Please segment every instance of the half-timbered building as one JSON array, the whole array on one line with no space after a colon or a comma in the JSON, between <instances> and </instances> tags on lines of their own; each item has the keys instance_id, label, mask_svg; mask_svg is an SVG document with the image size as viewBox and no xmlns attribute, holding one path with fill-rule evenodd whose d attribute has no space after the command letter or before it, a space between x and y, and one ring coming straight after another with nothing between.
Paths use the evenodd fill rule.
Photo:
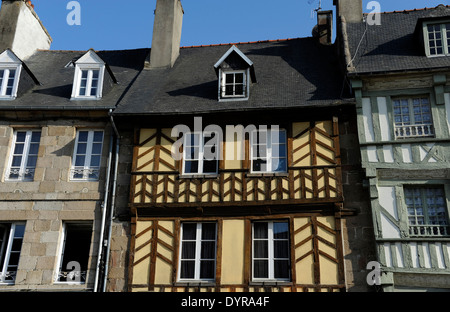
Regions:
<instances>
[{"instance_id":1,"label":"half-timbered building","mask_svg":"<svg viewBox=\"0 0 450 312\"><path fill-rule=\"evenodd\" d=\"M113 116L122 137L131 135L129 172L124 172L124 177L130 177L129 208L131 219L127 289L134 291L345 291L357 284L365 286L365 276L357 281L350 272L365 270L365 266L355 269L357 260L370 258L370 227L365 225L367 214L362 213L359 225L353 224L354 233L347 233L346 220L365 210L363 189L358 164L353 102L343 99L342 83L334 48L329 42L321 43L317 37L179 48L183 11L179 0L157 2L152 48L144 69L118 104ZM369 242L354 255L350 249L356 240L365 241ZM356 232L366 226L366 238L356 237ZM345 199L344 190L357 194L358 198ZM344 256L349 260L345 267Z\"/></svg>"},{"instance_id":2,"label":"half-timbered building","mask_svg":"<svg viewBox=\"0 0 450 312\"><path fill-rule=\"evenodd\" d=\"M416 290L448 290L450 267L449 220L450 186L449 182L450 86L449 78L450 72L450 7L442 5L434 8L398 12L382 13L377 16L361 15L361 1L337 1L339 6L346 6L339 24L341 49L347 73L357 101L358 125L362 162L369 183L378 260L384 273L380 282L385 291Z\"/></svg>"}]
</instances>

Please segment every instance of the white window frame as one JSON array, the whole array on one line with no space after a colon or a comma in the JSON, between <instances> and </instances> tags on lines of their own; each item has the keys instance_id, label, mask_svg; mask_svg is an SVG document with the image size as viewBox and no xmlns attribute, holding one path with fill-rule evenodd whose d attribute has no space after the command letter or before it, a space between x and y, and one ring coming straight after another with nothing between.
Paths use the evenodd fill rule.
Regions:
<instances>
[{"instance_id":1,"label":"white window frame","mask_svg":"<svg viewBox=\"0 0 450 312\"><path fill-rule=\"evenodd\" d=\"M97 100L102 98L103 85L104 79L105 66L100 64L75 64L75 72L73 89L72 94L72 99L83 100ZM93 71L99 71L98 83L97 88L97 95L90 95L92 86ZM83 70L88 72L86 87L86 91L85 95L80 95L81 83Z\"/></svg>"},{"instance_id":2,"label":"white window frame","mask_svg":"<svg viewBox=\"0 0 450 312\"><path fill-rule=\"evenodd\" d=\"M88 277L87 277L89 269L89 264L85 271L76 271L76 267L68 268L72 270L68 275L69 277L71 272L73 277L78 278L80 281L60 281L61 276L63 271L66 272L67 268L63 268L64 253L65 253L67 234L67 228L68 224L71 225L76 226L77 224L87 226L91 225L91 223L85 222L73 222L69 221L67 222L63 222L61 236L59 245L58 250L57 269L55 270L54 277L54 283L58 284L81 285L86 283ZM90 244L89 249L91 249L92 243L92 238ZM89 256L91 252L90 250Z\"/></svg>"},{"instance_id":3,"label":"white window frame","mask_svg":"<svg viewBox=\"0 0 450 312\"><path fill-rule=\"evenodd\" d=\"M400 139L422 137L434 137L435 135L432 110L431 101L429 96L412 96L408 97L397 97L392 99L392 112L394 124L394 135L396 139ZM431 123L421 123L423 124L416 123L415 117L414 106L414 100L418 98L421 102L423 99L427 99L429 107L430 112L429 112L431 119ZM408 102L408 112L410 120L410 125L404 125L402 121L402 125L397 125L395 118L398 114L395 114L395 101L405 101L406 99ZM408 130L409 135L405 134Z\"/></svg>"},{"instance_id":4,"label":"white window frame","mask_svg":"<svg viewBox=\"0 0 450 312\"><path fill-rule=\"evenodd\" d=\"M0 71L4 70L3 71L3 73L2 82L0 86L0 100L13 100L17 97L17 93L20 76L22 66L23 65L20 64L16 65L0 65ZM8 85L9 79L11 79L10 74L11 70L15 70L15 74L13 78L14 80L11 95L7 95L6 93Z\"/></svg>"},{"instance_id":5,"label":"white window frame","mask_svg":"<svg viewBox=\"0 0 450 312\"><path fill-rule=\"evenodd\" d=\"M250 82L249 75L249 69L245 70L222 70L221 68L219 78L219 98L221 101L232 100L243 100L248 99L249 95ZM234 74L234 78L236 74L243 74L243 94L239 94L227 95L226 92L226 75L230 74ZM233 83L234 89L237 83Z\"/></svg>"},{"instance_id":6,"label":"white window frame","mask_svg":"<svg viewBox=\"0 0 450 312\"><path fill-rule=\"evenodd\" d=\"M184 222L181 224L179 254L177 278L178 282L211 282L215 281L216 277L217 259L217 232L218 228L216 222ZM214 240L202 240L202 224L214 224L215 228L214 263L214 278L200 278L201 264L201 260L205 260L212 261L212 259L201 259L201 243L205 241L211 242ZM183 242L195 242L195 260L194 258L195 263L194 278L181 278L181 262L186 259L182 259ZM196 224L196 240L188 240L183 238L184 232L184 224Z\"/></svg>"},{"instance_id":7,"label":"white window frame","mask_svg":"<svg viewBox=\"0 0 450 312\"><path fill-rule=\"evenodd\" d=\"M78 129L76 133L75 147L73 153L71 170L70 175L70 181L99 181L102 153L100 156L100 163L98 167L91 167L90 163L93 155L92 152L94 141L93 142L95 132L102 132L102 142L101 153L103 152L104 143L105 137L104 131L100 129ZM86 148L85 157L84 166L76 166L77 153L78 149L79 139L80 132L88 132L88 139ZM79 178L73 177L78 171L82 171L83 177ZM95 169L97 172L97 178L91 178L90 175L94 173Z\"/></svg>"},{"instance_id":8,"label":"white window frame","mask_svg":"<svg viewBox=\"0 0 450 312\"><path fill-rule=\"evenodd\" d=\"M287 136L287 131L284 129L273 130L271 129L264 130L258 129L260 130L253 130L250 134L250 148L251 172L256 174L260 173L264 174L265 173L286 173L288 165ZM267 140L266 145L267 154L266 158L267 160L266 167L267 167L265 171L261 170L258 171L254 170L253 162L259 159L256 154L256 152L254 148L256 144L254 141L254 134L260 132L266 132L266 136ZM273 146L272 133L284 132L285 141L286 142L282 144L285 146L285 157L280 157L280 155L273 155L273 151L272 144ZM282 171L274 171L272 160L275 158L280 158L286 159L286 170ZM270 141L270 147L268 143L269 143Z\"/></svg>"},{"instance_id":9,"label":"white window frame","mask_svg":"<svg viewBox=\"0 0 450 312\"><path fill-rule=\"evenodd\" d=\"M205 161L209 161L208 159L204 159L205 155L204 154L205 146L204 137L210 137L213 132L190 132L184 134L183 143L183 156L182 175L189 176L201 175L206 176L215 176L218 174L219 158L220 152L221 146L220 148L221 143L219 139L217 133L215 133L217 139L216 152L215 161L216 159L216 172L210 172L204 173L203 171ZM187 154L188 138L192 135L199 135L199 149L198 158L194 159L188 159ZM198 172L194 173L186 172L186 161L191 161L189 160L194 160L198 161Z\"/></svg>"},{"instance_id":10,"label":"white window frame","mask_svg":"<svg viewBox=\"0 0 450 312\"><path fill-rule=\"evenodd\" d=\"M265 221L256 221L252 223L252 281L259 282L275 281L276 282L289 282L291 279L291 269L290 269L292 265L290 255L290 237L289 233L287 239L275 239L273 229L275 223L286 223L288 227L288 234L289 232L289 222L281 220L278 221L274 220L267 220ZM289 262L288 278L275 278L275 271L274 264L275 260L284 260ZM274 240L287 241L288 243L288 258L274 258ZM254 260L268 260L268 278L257 278L254 276L255 270ZM254 246L255 240L267 240L268 244L268 258L255 258L255 248ZM254 227L256 223L268 223L268 237L265 239L255 238L255 231Z\"/></svg>"},{"instance_id":11,"label":"white window frame","mask_svg":"<svg viewBox=\"0 0 450 312\"><path fill-rule=\"evenodd\" d=\"M5 182L29 182L34 180L34 171L33 174L33 178L28 179L25 175L26 175L27 171L31 170L35 171L36 167L32 168L27 168L27 165L29 156L33 156L38 157L38 154L29 154L32 136L34 132L38 132L42 134L41 130L15 130L14 133L13 140L10 153L8 165L5 178ZM14 178L10 178L11 173L12 169L12 164L15 154L14 154L17 141L17 136L18 132L25 132L26 134L23 151L21 155L22 159L18 174L20 176L16 179Z\"/></svg>"},{"instance_id":12,"label":"white window frame","mask_svg":"<svg viewBox=\"0 0 450 312\"><path fill-rule=\"evenodd\" d=\"M9 263L12 252L19 253L19 260L21 251L12 251L13 242L15 237L16 226L25 226L25 223L10 223L9 233L5 229L4 235L2 239L2 243L0 245L0 259L4 259L2 264L3 264L0 268L0 284L15 284L15 277L11 280L4 280L9 275L8 271L8 267L10 267ZM23 245L23 237L19 237L22 239L22 242L21 249ZM6 224L4 223L0 225L0 226L4 226ZM18 266L17 264L15 273L17 271ZM7 243L4 241L7 240Z\"/></svg>"},{"instance_id":13,"label":"white window frame","mask_svg":"<svg viewBox=\"0 0 450 312\"><path fill-rule=\"evenodd\" d=\"M450 45L448 41L450 39L447 35L447 31L450 29L446 29L446 24L450 24L450 20L442 20L444 21L435 22L437 21L430 22L426 22L423 24L423 28L425 47L427 57L435 57L450 56ZM439 54L431 54L431 51L429 35L428 26L432 26L433 25L440 25L440 30L442 43L443 53Z\"/></svg>"}]
</instances>

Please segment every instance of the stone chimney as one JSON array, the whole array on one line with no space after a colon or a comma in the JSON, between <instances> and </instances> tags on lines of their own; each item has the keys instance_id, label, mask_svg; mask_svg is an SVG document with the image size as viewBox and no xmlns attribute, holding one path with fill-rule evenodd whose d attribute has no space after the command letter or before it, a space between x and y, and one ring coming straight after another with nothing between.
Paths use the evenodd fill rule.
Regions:
<instances>
[{"instance_id":1,"label":"stone chimney","mask_svg":"<svg viewBox=\"0 0 450 312\"><path fill-rule=\"evenodd\" d=\"M157 0L153 31L153 36L150 57L150 63L145 66L151 69L158 68L168 68L172 67L179 56L183 16L184 12L180 0Z\"/></svg>"},{"instance_id":2,"label":"stone chimney","mask_svg":"<svg viewBox=\"0 0 450 312\"><path fill-rule=\"evenodd\" d=\"M317 14L317 35L320 43L325 45L329 45L332 44L333 36L333 11L329 10L327 11L318 11Z\"/></svg>"},{"instance_id":3,"label":"stone chimney","mask_svg":"<svg viewBox=\"0 0 450 312\"><path fill-rule=\"evenodd\" d=\"M344 17L345 22L350 23L358 23L363 21L363 19L362 0L333 0L333 4L336 6L337 14L338 17Z\"/></svg>"},{"instance_id":4,"label":"stone chimney","mask_svg":"<svg viewBox=\"0 0 450 312\"><path fill-rule=\"evenodd\" d=\"M11 50L21 59L24 60L33 54L36 50L41 49L47 50L50 49L52 39L35 12L31 1L21 0L2 0L2 3L0 13L0 53L9 48Z\"/></svg>"}]
</instances>

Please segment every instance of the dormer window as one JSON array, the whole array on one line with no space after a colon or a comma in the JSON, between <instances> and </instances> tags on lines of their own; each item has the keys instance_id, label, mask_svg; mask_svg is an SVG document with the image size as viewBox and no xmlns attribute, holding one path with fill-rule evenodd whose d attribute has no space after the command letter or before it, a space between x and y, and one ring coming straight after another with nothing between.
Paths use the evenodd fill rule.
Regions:
<instances>
[{"instance_id":1,"label":"dormer window","mask_svg":"<svg viewBox=\"0 0 450 312\"><path fill-rule=\"evenodd\" d=\"M105 64L93 50L89 50L85 55L75 62L75 74L72 95L72 99L83 100L83 99L92 100L100 99L102 96L103 81L105 69Z\"/></svg>"},{"instance_id":2,"label":"dormer window","mask_svg":"<svg viewBox=\"0 0 450 312\"><path fill-rule=\"evenodd\" d=\"M218 97L219 101L247 100L250 95L250 82L256 82L255 74L252 61L245 56L237 47L233 45L214 66L219 79L218 90L219 88Z\"/></svg>"},{"instance_id":3,"label":"dormer window","mask_svg":"<svg viewBox=\"0 0 450 312\"><path fill-rule=\"evenodd\" d=\"M22 62L16 57L12 51L6 49L0 56L0 100L12 100L16 98L19 81L20 74L22 67Z\"/></svg>"},{"instance_id":4,"label":"dormer window","mask_svg":"<svg viewBox=\"0 0 450 312\"><path fill-rule=\"evenodd\" d=\"M246 71L222 71L221 98L231 98L246 97L247 83L247 75Z\"/></svg>"},{"instance_id":5,"label":"dormer window","mask_svg":"<svg viewBox=\"0 0 450 312\"><path fill-rule=\"evenodd\" d=\"M450 55L450 22L443 23L426 23L424 26L425 43L427 56L431 57L440 56L446 56Z\"/></svg>"}]
</instances>

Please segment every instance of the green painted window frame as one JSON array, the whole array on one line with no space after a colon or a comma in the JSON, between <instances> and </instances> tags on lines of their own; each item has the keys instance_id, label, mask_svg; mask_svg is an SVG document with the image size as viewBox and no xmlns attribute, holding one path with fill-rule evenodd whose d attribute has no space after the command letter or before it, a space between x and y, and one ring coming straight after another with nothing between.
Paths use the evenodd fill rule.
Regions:
<instances>
[{"instance_id":1,"label":"green painted window frame","mask_svg":"<svg viewBox=\"0 0 450 312\"><path fill-rule=\"evenodd\" d=\"M410 237L450 237L450 223L448 203L447 188L445 185L439 184L420 185L416 184L405 184L403 187L403 194L406 213L406 220L408 231ZM443 198L445 224L432 224L430 221L431 204L426 190L442 190L442 200ZM419 191L420 202L420 207L423 211L422 215L418 215L417 212L419 206L416 206L413 198L413 206L408 205L408 199L407 190ZM411 225L410 218L415 218L416 223L418 217L423 218L424 224L412 224ZM414 210L414 214L410 214L410 210ZM435 218L438 218L437 214Z\"/></svg>"}]
</instances>

